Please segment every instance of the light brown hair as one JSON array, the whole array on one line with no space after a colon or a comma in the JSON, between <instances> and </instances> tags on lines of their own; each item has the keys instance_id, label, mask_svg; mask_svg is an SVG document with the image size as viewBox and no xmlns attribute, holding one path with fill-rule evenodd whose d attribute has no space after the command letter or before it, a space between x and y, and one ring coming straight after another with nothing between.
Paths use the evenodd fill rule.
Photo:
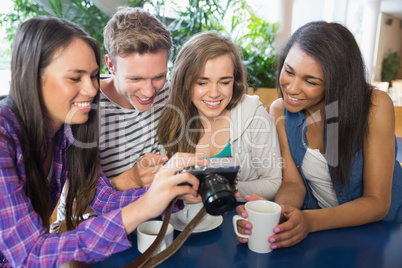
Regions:
<instances>
[{"instance_id":1,"label":"light brown hair","mask_svg":"<svg viewBox=\"0 0 402 268\"><path fill-rule=\"evenodd\" d=\"M193 86L201 75L207 61L223 55L228 55L232 60L234 67L234 74L233 96L226 109L230 110L236 106L240 101L246 90L246 71L238 48L229 38L212 31L208 31L194 35L184 44L177 56L173 69L171 98L159 121L157 129L157 133L159 140L166 150L169 157L178 152L194 153L195 149L194 144L197 144L201 136L201 132L191 132L186 135L182 135L186 130L186 123L191 122L187 127L193 129L203 129L201 121L198 117L198 111L191 99L191 91Z\"/></svg>"},{"instance_id":2,"label":"light brown hair","mask_svg":"<svg viewBox=\"0 0 402 268\"><path fill-rule=\"evenodd\" d=\"M114 15L108 22L104 30L104 45L113 63L115 64L115 57L118 56L124 57L132 53L137 53L141 54L150 52L153 53L163 50L167 51L169 56L172 46L172 41L169 30L167 29L165 25L154 16L139 8L125 7L120 7Z\"/></svg>"}]
</instances>

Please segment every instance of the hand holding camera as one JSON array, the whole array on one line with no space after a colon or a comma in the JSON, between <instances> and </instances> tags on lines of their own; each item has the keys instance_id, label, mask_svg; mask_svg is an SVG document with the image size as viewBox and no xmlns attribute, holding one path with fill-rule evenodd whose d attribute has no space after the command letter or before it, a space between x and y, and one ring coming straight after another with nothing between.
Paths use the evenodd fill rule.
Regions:
<instances>
[{"instance_id":1,"label":"hand holding camera","mask_svg":"<svg viewBox=\"0 0 402 268\"><path fill-rule=\"evenodd\" d=\"M235 195L237 191L236 184L237 186L237 177L240 167L235 162L234 158L215 158L211 159L208 167L200 166L194 166L183 169L180 173L184 172L188 172L197 177L200 183L198 190L207 213L211 215L222 215L233 209L237 203Z\"/></svg>"}]
</instances>

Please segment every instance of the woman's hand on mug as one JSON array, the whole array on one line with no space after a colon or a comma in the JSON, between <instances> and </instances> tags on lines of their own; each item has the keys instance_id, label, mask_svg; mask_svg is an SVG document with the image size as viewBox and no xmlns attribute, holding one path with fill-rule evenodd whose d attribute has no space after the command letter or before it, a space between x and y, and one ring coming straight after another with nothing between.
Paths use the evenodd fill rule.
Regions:
<instances>
[{"instance_id":1,"label":"woman's hand on mug","mask_svg":"<svg viewBox=\"0 0 402 268\"><path fill-rule=\"evenodd\" d=\"M251 234L253 225L249 222L244 220L239 220L237 223L237 227L238 231L242 234L247 234L247 235ZM236 209L236 213L244 218L248 218L248 216L244 205L239 205ZM254 193L254 194L243 197L246 201L261 200L266 200L266 199L257 194ZM244 243L248 242L248 239L246 238L237 237L237 239L240 243Z\"/></svg>"},{"instance_id":2,"label":"woman's hand on mug","mask_svg":"<svg viewBox=\"0 0 402 268\"><path fill-rule=\"evenodd\" d=\"M268 239L271 244L272 249L278 248L289 247L301 242L308 234L310 231L310 222L307 215L306 211L302 211L296 208L286 205L281 205L282 208L281 223L274 228L274 234Z\"/></svg>"}]
</instances>

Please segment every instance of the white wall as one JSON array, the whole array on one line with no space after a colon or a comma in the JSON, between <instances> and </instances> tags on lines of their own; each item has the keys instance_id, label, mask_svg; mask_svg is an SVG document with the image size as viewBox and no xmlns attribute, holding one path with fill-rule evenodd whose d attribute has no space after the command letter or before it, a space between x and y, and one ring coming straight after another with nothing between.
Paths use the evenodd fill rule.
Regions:
<instances>
[{"instance_id":1,"label":"white wall","mask_svg":"<svg viewBox=\"0 0 402 268\"><path fill-rule=\"evenodd\" d=\"M110 17L115 13L118 6L127 5L128 1L129 0L112 0L114 1L106 0L92 0L93 4L96 6L108 16Z\"/></svg>"},{"instance_id":2,"label":"white wall","mask_svg":"<svg viewBox=\"0 0 402 268\"><path fill-rule=\"evenodd\" d=\"M378 36L379 26L380 11L381 1L376 0L370 1L370 0L364 2L361 7L363 11L361 30L360 48L362 52L365 62L367 70L370 76L370 78L372 81L374 76L376 66L376 62L375 57L378 40L376 40L376 36Z\"/></svg>"},{"instance_id":3,"label":"white wall","mask_svg":"<svg viewBox=\"0 0 402 268\"><path fill-rule=\"evenodd\" d=\"M379 30L382 31L379 27L379 21L381 6L381 0L297 0L293 0L293 7L291 33L306 23L312 21L323 20L329 22L337 22L343 24L353 33L361 49L369 76L372 78L376 75L378 67L381 68L377 63L378 62L376 50L378 43L377 38ZM400 41L396 43L387 37L382 37L383 42L392 43L400 49ZM400 33L392 32L394 38L402 38Z\"/></svg>"},{"instance_id":4,"label":"white wall","mask_svg":"<svg viewBox=\"0 0 402 268\"><path fill-rule=\"evenodd\" d=\"M320 0L293 0L293 5L292 24L291 31L293 34L298 28L311 21L323 20L324 10L324 1Z\"/></svg>"}]
</instances>

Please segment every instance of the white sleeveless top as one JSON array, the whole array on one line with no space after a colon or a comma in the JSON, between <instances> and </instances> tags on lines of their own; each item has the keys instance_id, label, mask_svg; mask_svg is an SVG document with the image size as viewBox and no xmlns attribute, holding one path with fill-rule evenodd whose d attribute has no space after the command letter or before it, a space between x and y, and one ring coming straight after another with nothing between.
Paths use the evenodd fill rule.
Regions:
<instances>
[{"instance_id":1,"label":"white sleeveless top","mask_svg":"<svg viewBox=\"0 0 402 268\"><path fill-rule=\"evenodd\" d=\"M327 162L325 158L318 149L312 149L308 148L303 160L302 165L302 171L306 178L312 191L313 196L318 200L318 204L320 208L326 208L333 207L339 205L334 189L330 175Z\"/></svg>"}]
</instances>

